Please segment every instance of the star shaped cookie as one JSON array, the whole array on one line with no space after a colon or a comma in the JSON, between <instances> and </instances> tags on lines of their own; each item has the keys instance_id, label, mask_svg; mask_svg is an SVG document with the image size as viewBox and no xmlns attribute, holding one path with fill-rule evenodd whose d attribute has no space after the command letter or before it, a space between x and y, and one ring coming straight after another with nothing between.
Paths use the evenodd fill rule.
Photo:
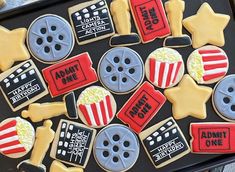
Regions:
<instances>
[{"instance_id":1,"label":"star shaped cookie","mask_svg":"<svg viewBox=\"0 0 235 172\"><path fill-rule=\"evenodd\" d=\"M21 28L10 31L7 29L1 26L0 27L0 70L3 71L7 70L8 69L17 61L21 61L26 60L30 58L30 55L25 45L25 41L27 29L23 28Z\"/></svg>"},{"instance_id":2,"label":"star shaped cookie","mask_svg":"<svg viewBox=\"0 0 235 172\"><path fill-rule=\"evenodd\" d=\"M215 13L208 3L203 3L201 7L199 9L196 15L187 18L183 20L183 24L184 26L192 35L193 48L198 48L206 44L210 44L218 46L224 46L225 42L224 35L223 31L227 25L230 19L230 16L228 15L221 14Z\"/></svg>"},{"instance_id":3,"label":"star shaped cookie","mask_svg":"<svg viewBox=\"0 0 235 172\"><path fill-rule=\"evenodd\" d=\"M165 90L164 93L168 100L173 104L172 107L173 115L175 119L181 119L190 116L201 119L205 119L207 115L206 112L206 103L210 97L212 93L212 89L210 87L202 86L198 86L194 80L187 74L186 74L181 81L177 87L170 88Z\"/></svg>"}]
</instances>

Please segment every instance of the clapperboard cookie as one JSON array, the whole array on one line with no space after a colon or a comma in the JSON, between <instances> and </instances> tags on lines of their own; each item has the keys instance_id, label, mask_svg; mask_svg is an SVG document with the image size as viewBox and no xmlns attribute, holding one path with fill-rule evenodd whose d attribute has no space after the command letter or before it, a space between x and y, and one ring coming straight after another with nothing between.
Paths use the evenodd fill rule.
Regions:
<instances>
[{"instance_id":1,"label":"clapperboard cookie","mask_svg":"<svg viewBox=\"0 0 235 172\"><path fill-rule=\"evenodd\" d=\"M152 41L156 39L157 38L162 38L167 36L171 33L170 29L163 5L161 0L129 0L132 13L134 20L140 36L143 43L147 43Z\"/></svg>"},{"instance_id":2,"label":"clapperboard cookie","mask_svg":"<svg viewBox=\"0 0 235 172\"><path fill-rule=\"evenodd\" d=\"M20 118L21 117L18 117L14 118L9 118L5 120L0 123L0 153L11 158L18 158L22 157L28 153L30 151L34 144L35 136L35 132L33 127L30 123L25 120Z\"/></svg>"},{"instance_id":3,"label":"clapperboard cookie","mask_svg":"<svg viewBox=\"0 0 235 172\"><path fill-rule=\"evenodd\" d=\"M139 54L133 50L129 48L123 47L118 47L110 50L105 53L101 59L98 66L98 74L100 81L103 85L105 87L115 94L126 94L131 92L135 90L140 85L143 80L144 76L144 67L143 62Z\"/></svg>"},{"instance_id":4,"label":"clapperboard cookie","mask_svg":"<svg viewBox=\"0 0 235 172\"><path fill-rule=\"evenodd\" d=\"M1 90L3 94L9 105L13 111L16 111L24 107L48 94L47 88L44 82L40 73L35 65L32 60L27 60L29 61L23 62L6 71L0 75L0 80Z\"/></svg>"},{"instance_id":5,"label":"clapperboard cookie","mask_svg":"<svg viewBox=\"0 0 235 172\"><path fill-rule=\"evenodd\" d=\"M129 170L136 162L139 156L139 152L140 150L138 138L136 136L129 128L123 125L118 124L114 124L108 126L100 131L97 136L94 143L93 149L93 153L96 160L99 166L106 171L111 172L109 171L116 172L124 172Z\"/></svg>"},{"instance_id":6,"label":"clapperboard cookie","mask_svg":"<svg viewBox=\"0 0 235 172\"><path fill-rule=\"evenodd\" d=\"M48 14L41 16L34 20L31 24L28 30L27 39L28 48L33 56L34 57L41 62L52 64L50 63L55 63L68 57L72 51L74 46L74 38L71 26L69 24L66 20L59 16L51 14Z\"/></svg>"},{"instance_id":7,"label":"clapperboard cookie","mask_svg":"<svg viewBox=\"0 0 235 172\"><path fill-rule=\"evenodd\" d=\"M89 128L82 124L66 120L61 120L58 127L56 132L56 136L54 140L50 155L53 158L68 164L79 167L84 168L85 168L88 162L90 156L93 143L96 134L96 130L94 129Z\"/></svg>"},{"instance_id":8,"label":"clapperboard cookie","mask_svg":"<svg viewBox=\"0 0 235 172\"><path fill-rule=\"evenodd\" d=\"M169 118L157 124L152 127L147 129L139 134L140 138L145 149L149 157L156 168L160 168L167 165L167 164L171 163L184 156L190 152L190 149L188 144L183 134L178 126L172 117Z\"/></svg>"},{"instance_id":9,"label":"clapperboard cookie","mask_svg":"<svg viewBox=\"0 0 235 172\"><path fill-rule=\"evenodd\" d=\"M136 133L140 133L142 130L148 123L157 113L161 108L164 104L166 100L165 96L159 91L154 89L154 86L149 83L146 80L139 88L130 98L125 104L122 108L117 114L117 116L120 120L129 125L129 127L133 129Z\"/></svg>"},{"instance_id":10,"label":"clapperboard cookie","mask_svg":"<svg viewBox=\"0 0 235 172\"><path fill-rule=\"evenodd\" d=\"M220 154L231 153L235 153L235 146L234 141L235 137L235 124L233 123L213 122L208 122L206 123L191 123L190 126L190 134L192 138L190 144L191 142L191 150L193 153L202 154Z\"/></svg>"},{"instance_id":11,"label":"clapperboard cookie","mask_svg":"<svg viewBox=\"0 0 235 172\"><path fill-rule=\"evenodd\" d=\"M111 16L109 11L108 6L105 0L93 0L91 1L79 4L68 9L71 22L73 26L74 33L76 36L77 41L79 45L83 45L92 42L100 40L111 36L114 35L114 28Z\"/></svg>"},{"instance_id":12,"label":"clapperboard cookie","mask_svg":"<svg viewBox=\"0 0 235 172\"><path fill-rule=\"evenodd\" d=\"M92 66L92 62L90 57L88 53L86 52L73 57L59 63L50 66L42 70L43 74L44 77L49 86L49 90L52 97L55 97L72 91L83 87L91 84L97 81L98 79L95 69Z\"/></svg>"},{"instance_id":13,"label":"clapperboard cookie","mask_svg":"<svg viewBox=\"0 0 235 172\"><path fill-rule=\"evenodd\" d=\"M227 121L235 121L235 106L234 102L235 94L235 86L234 88L235 80L235 75L228 75L218 83L217 84L214 89L212 96L212 102L214 109L220 117Z\"/></svg>"},{"instance_id":14,"label":"clapperboard cookie","mask_svg":"<svg viewBox=\"0 0 235 172\"><path fill-rule=\"evenodd\" d=\"M78 112L80 118L87 126L97 128L103 127L107 125L111 122L114 117L116 113L117 106L114 98L110 92L103 88L98 86L93 86L86 88L80 95L77 102Z\"/></svg>"},{"instance_id":15,"label":"clapperboard cookie","mask_svg":"<svg viewBox=\"0 0 235 172\"><path fill-rule=\"evenodd\" d=\"M225 52L220 48L213 46L205 46L203 47L198 49L194 51L193 52L189 57L187 63L187 68L190 75L193 78L200 84L211 84L216 82L223 78L226 74L228 70L229 66L228 58Z\"/></svg>"},{"instance_id":16,"label":"clapperboard cookie","mask_svg":"<svg viewBox=\"0 0 235 172\"><path fill-rule=\"evenodd\" d=\"M175 86L182 79L184 72L184 63L182 57L176 50L169 48L164 47L166 48L159 48L152 52L148 57L145 63L145 66L146 76L149 81L156 86L160 88L166 88Z\"/></svg>"}]
</instances>

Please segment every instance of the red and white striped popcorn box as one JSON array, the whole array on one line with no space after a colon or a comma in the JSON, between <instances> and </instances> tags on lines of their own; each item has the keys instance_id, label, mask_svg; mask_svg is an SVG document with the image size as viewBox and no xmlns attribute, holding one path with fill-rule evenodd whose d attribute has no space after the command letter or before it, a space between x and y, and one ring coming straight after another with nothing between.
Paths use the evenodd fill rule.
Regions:
<instances>
[{"instance_id":1,"label":"red and white striped popcorn box","mask_svg":"<svg viewBox=\"0 0 235 172\"><path fill-rule=\"evenodd\" d=\"M79 99L78 102L78 110L80 119L88 126L90 127L97 128L103 127L107 125L111 122L115 115L116 111L116 105L115 101L113 97L108 91L104 89L108 94L109 95L106 95L100 100L96 102L87 104L79 103ZM102 89L104 88L100 87L98 88L102 88ZM97 95L93 95L94 97Z\"/></svg>"},{"instance_id":2,"label":"red and white striped popcorn box","mask_svg":"<svg viewBox=\"0 0 235 172\"><path fill-rule=\"evenodd\" d=\"M0 123L0 151L2 154L11 158L18 158L22 157L28 153L31 149L33 146L35 138L35 133L34 129L30 123L25 120L18 117L16 118L11 118L7 119Z\"/></svg>"},{"instance_id":3,"label":"red and white striped popcorn box","mask_svg":"<svg viewBox=\"0 0 235 172\"><path fill-rule=\"evenodd\" d=\"M200 84L211 84L217 82L225 76L227 72L229 67L229 63L228 58L226 54L222 49L215 46L204 46L192 52L188 59L187 64L187 68L190 75L193 78Z\"/></svg>"},{"instance_id":4,"label":"red and white striped popcorn box","mask_svg":"<svg viewBox=\"0 0 235 172\"><path fill-rule=\"evenodd\" d=\"M175 50L168 48L160 48L155 51L149 55L145 65L146 71L146 76L151 83L160 88L167 88L172 87L178 83L181 79L183 75L184 71L184 66L182 58L180 54Z\"/></svg>"}]
</instances>

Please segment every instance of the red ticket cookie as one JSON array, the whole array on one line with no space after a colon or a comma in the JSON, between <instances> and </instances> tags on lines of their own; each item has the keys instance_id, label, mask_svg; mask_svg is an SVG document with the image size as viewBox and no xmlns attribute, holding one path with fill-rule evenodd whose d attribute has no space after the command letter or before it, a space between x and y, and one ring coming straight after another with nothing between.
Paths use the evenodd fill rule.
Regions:
<instances>
[{"instance_id":1,"label":"red ticket cookie","mask_svg":"<svg viewBox=\"0 0 235 172\"><path fill-rule=\"evenodd\" d=\"M162 38L169 35L171 31L168 22L163 5L161 0L129 0L133 17L135 21L136 26L141 37L143 43L146 43L152 41L157 38Z\"/></svg>"},{"instance_id":2,"label":"red ticket cookie","mask_svg":"<svg viewBox=\"0 0 235 172\"><path fill-rule=\"evenodd\" d=\"M160 109L165 102L166 100L165 96L159 91L155 90L153 86L148 82L144 82L141 87L137 90L127 102L118 113L117 116L120 120L129 125L129 127L133 129L136 133L140 133L142 130L148 123L156 114Z\"/></svg>"},{"instance_id":3,"label":"red ticket cookie","mask_svg":"<svg viewBox=\"0 0 235 172\"><path fill-rule=\"evenodd\" d=\"M52 98L69 92L76 89L84 87L97 81L97 76L96 72L92 67L92 62L88 53L83 53L81 54L51 66L44 69L43 70L43 75L49 86L49 90L51 94Z\"/></svg>"},{"instance_id":4,"label":"red ticket cookie","mask_svg":"<svg viewBox=\"0 0 235 172\"><path fill-rule=\"evenodd\" d=\"M191 150L193 153L204 154L212 153L215 154L234 153L235 151L235 146L234 142L235 136L235 124L233 123L216 123L210 122L212 123L191 123L190 126L190 133L192 138L191 143Z\"/></svg>"}]
</instances>

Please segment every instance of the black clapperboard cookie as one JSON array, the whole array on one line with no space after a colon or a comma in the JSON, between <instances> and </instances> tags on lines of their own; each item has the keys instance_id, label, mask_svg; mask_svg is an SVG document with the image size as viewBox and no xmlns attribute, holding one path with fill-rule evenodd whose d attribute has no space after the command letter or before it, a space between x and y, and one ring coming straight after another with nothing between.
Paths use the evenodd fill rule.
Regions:
<instances>
[{"instance_id":1,"label":"black clapperboard cookie","mask_svg":"<svg viewBox=\"0 0 235 172\"><path fill-rule=\"evenodd\" d=\"M108 6L105 0L93 0L91 1L79 4L68 9L70 20L72 24L73 28L77 41L79 45L83 45L92 42L100 40L111 36L115 34L112 19L109 11Z\"/></svg>"},{"instance_id":2,"label":"black clapperboard cookie","mask_svg":"<svg viewBox=\"0 0 235 172\"><path fill-rule=\"evenodd\" d=\"M178 126L172 117L169 118L147 129L139 134L142 143L149 157L156 168L160 168L172 162L173 162L182 157L190 152L190 149L188 144L183 134Z\"/></svg>"},{"instance_id":3,"label":"black clapperboard cookie","mask_svg":"<svg viewBox=\"0 0 235 172\"><path fill-rule=\"evenodd\" d=\"M96 130L94 129L89 128L82 124L66 120L61 120L57 129L55 138L52 147L50 155L51 157L67 164L83 168L85 168L88 162L91 153L92 147L96 133Z\"/></svg>"},{"instance_id":4,"label":"black clapperboard cookie","mask_svg":"<svg viewBox=\"0 0 235 172\"><path fill-rule=\"evenodd\" d=\"M48 94L47 86L46 85L39 71L31 59L21 63L6 71L0 75L0 82L1 90L3 94L9 105L13 111L16 111L36 101L44 96Z\"/></svg>"}]
</instances>

